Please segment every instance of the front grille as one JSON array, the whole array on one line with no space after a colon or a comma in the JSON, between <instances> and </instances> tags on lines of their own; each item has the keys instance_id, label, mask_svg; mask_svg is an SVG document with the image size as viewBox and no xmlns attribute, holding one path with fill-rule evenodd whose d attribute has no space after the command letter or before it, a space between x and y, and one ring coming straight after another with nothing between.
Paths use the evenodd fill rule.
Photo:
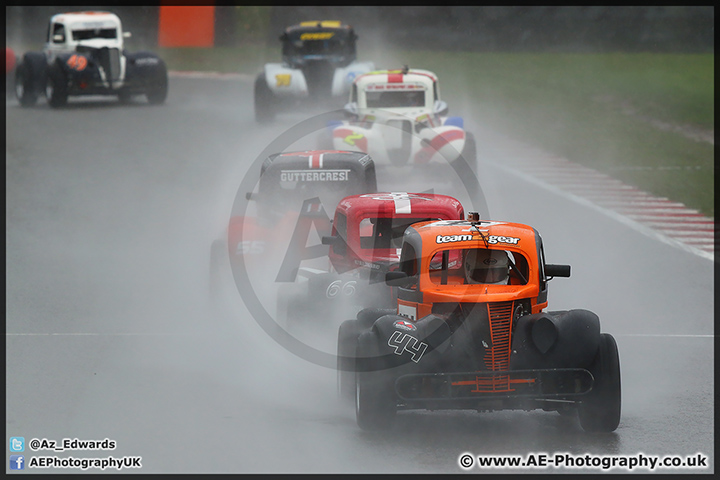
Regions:
<instances>
[{"instance_id":1,"label":"front grille","mask_svg":"<svg viewBox=\"0 0 720 480\"><path fill-rule=\"evenodd\" d=\"M490 333L493 347L485 350L484 361L486 368L491 371L505 371L509 370L511 346L511 337L512 319L514 302L497 302L487 304ZM496 375L478 375L476 379L476 392L512 391L509 375Z\"/></svg>"},{"instance_id":2,"label":"front grille","mask_svg":"<svg viewBox=\"0 0 720 480\"><path fill-rule=\"evenodd\" d=\"M119 80L121 75L120 58L120 50L115 48L102 47L104 48L97 49L95 53L95 57L98 63L105 73L107 79L111 84Z\"/></svg>"},{"instance_id":3,"label":"front grille","mask_svg":"<svg viewBox=\"0 0 720 480\"><path fill-rule=\"evenodd\" d=\"M324 60L317 60L313 61L308 61L302 69L310 97L315 98L325 98L331 95L332 91L332 83L335 69L334 65Z\"/></svg>"},{"instance_id":4,"label":"front grille","mask_svg":"<svg viewBox=\"0 0 720 480\"><path fill-rule=\"evenodd\" d=\"M120 79L121 70L120 61L120 53L118 48L109 49L109 54L110 76L113 82L114 82Z\"/></svg>"}]
</instances>

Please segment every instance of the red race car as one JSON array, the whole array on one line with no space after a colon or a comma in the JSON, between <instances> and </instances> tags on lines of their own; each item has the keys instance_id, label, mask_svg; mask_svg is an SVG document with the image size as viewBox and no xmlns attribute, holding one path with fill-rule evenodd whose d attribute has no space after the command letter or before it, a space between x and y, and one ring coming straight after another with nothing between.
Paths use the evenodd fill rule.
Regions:
<instances>
[{"instance_id":1,"label":"red race car","mask_svg":"<svg viewBox=\"0 0 720 480\"><path fill-rule=\"evenodd\" d=\"M461 219L465 213L461 203L453 197L429 193L382 192L348 196L341 200L336 208L332 224L332 234L322 238L322 242L330 246L328 253L329 265L325 268L299 268L298 273L299 281L289 284L282 289L278 300L279 310L287 325L296 325L304 321L316 324L319 318L334 318L338 315L354 316L359 310L368 305L391 307L394 301L391 291L384 282L385 273L397 267L403 233L408 226L421 221ZM294 246L303 248L297 241Z\"/></svg>"}]
</instances>

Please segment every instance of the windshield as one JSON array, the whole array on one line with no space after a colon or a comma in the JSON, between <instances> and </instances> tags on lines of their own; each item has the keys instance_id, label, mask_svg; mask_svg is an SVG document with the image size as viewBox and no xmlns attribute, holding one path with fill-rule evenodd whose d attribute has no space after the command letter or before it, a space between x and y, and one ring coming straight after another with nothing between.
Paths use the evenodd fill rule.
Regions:
<instances>
[{"instance_id":1,"label":"windshield","mask_svg":"<svg viewBox=\"0 0 720 480\"><path fill-rule=\"evenodd\" d=\"M72 37L74 41L86 40L98 38L103 39L117 39L117 28L97 28L95 29L81 29L72 31Z\"/></svg>"},{"instance_id":2,"label":"windshield","mask_svg":"<svg viewBox=\"0 0 720 480\"><path fill-rule=\"evenodd\" d=\"M443 286L480 284L523 285L527 284L528 272L528 263L526 258L519 253L506 250L474 248L470 249L449 249L436 252L430 261L429 270L431 280L434 284Z\"/></svg>"},{"instance_id":3,"label":"windshield","mask_svg":"<svg viewBox=\"0 0 720 480\"><path fill-rule=\"evenodd\" d=\"M353 41L349 38L345 32L304 32L302 33L295 33L287 37L283 43L283 55L291 57L326 56L351 56L355 54L355 46Z\"/></svg>"},{"instance_id":4,"label":"windshield","mask_svg":"<svg viewBox=\"0 0 720 480\"><path fill-rule=\"evenodd\" d=\"M387 91L383 92L375 91L366 91L366 98L367 108L387 108L410 107L423 107L425 104L425 90L414 90L412 91Z\"/></svg>"},{"instance_id":5,"label":"windshield","mask_svg":"<svg viewBox=\"0 0 720 480\"><path fill-rule=\"evenodd\" d=\"M298 211L304 201L318 196L327 211L333 211L342 198L346 196L365 192L366 185L356 173L350 169L319 169L297 170L280 168L282 169L266 171L261 177L258 189L259 203L278 211Z\"/></svg>"}]
</instances>

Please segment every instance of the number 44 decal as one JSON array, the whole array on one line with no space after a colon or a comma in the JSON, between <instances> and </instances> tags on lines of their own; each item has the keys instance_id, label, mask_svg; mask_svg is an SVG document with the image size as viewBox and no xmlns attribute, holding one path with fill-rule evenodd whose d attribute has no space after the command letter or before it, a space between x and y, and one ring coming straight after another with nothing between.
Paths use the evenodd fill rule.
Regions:
<instances>
[{"instance_id":1,"label":"number 44 decal","mask_svg":"<svg viewBox=\"0 0 720 480\"><path fill-rule=\"evenodd\" d=\"M388 346L394 347L396 355L401 355L406 351L410 353L412 361L416 363L421 359L427 348L427 344L418 340L409 334L398 331L394 331L392 335L388 340Z\"/></svg>"}]
</instances>

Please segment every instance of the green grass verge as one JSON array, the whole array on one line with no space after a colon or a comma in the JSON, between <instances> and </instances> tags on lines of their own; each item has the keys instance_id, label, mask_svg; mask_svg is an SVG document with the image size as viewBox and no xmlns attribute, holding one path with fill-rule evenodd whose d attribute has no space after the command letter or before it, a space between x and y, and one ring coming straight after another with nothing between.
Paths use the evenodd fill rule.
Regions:
<instances>
[{"instance_id":1,"label":"green grass verge","mask_svg":"<svg viewBox=\"0 0 720 480\"><path fill-rule=\"evenodd\" d=\"M171 70L201 71L211 71L225 73L234 73L257 74L262 70L264 64L270 62L280 62L281 56L279 48L269 48L262 44L250 45L242 48L230 47L201 48L197 47L171 48L159 48L154 50L166 63Z\"/></svg>"},{"instance_id":2,"label":"green grass verge","mask_svg":"<svg viewBox=\"0 0 720 480\"><path fill-rule=\"evenodd\" d=\"M394 68L404 64L434 71L439 75L442 95L455 115L470 115L509 135L605 173L651 193L681 202L714 218L714 144L692 139L675 128L683 127L687 132L712 134L714 127L714 54L664 54L648 53L580 54L548 53L539 54L418 51L382 52L400 63L387 65L375 60L379 68ZM158 52L172 69L193 69L256 74L264 63L280 61L279 49L256 45L248 48L184 49L165 49ZM369 53L362 59L374 59Z\"/></svg>"}]
</instances>

